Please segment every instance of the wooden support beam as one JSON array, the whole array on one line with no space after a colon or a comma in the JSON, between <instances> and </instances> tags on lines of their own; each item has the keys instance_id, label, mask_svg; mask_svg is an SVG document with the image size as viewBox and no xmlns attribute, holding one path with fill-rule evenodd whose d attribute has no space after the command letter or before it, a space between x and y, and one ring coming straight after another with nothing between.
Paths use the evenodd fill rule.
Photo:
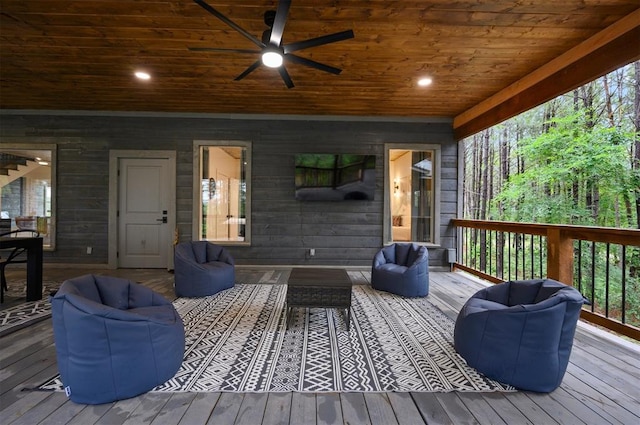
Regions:
<instances>
[{"instance_id":1,"label":"wooden support beam","mask_svg":"<svg viewBox=\"0 0 640 425\"><path fill-rule=\"evenodd\" d=\"M637 10L528 75L482 102L454 118L454 133L457 140L467 137L541 104L629 63L640 59L640 9Z\"/></svg>"},{"instance_id":2,"label":"wooden support beam","mask_svg":"<svg viewBox=\"0 0 640 425\"><path fill-rule=\"evenodd\" d=\"M573 285L573 258L574 252L573 243L573 239L566 235L561 229L555 228L549 228L547 235L547 277L554 279L567 285Z\"/></svg>"}]
</instances>

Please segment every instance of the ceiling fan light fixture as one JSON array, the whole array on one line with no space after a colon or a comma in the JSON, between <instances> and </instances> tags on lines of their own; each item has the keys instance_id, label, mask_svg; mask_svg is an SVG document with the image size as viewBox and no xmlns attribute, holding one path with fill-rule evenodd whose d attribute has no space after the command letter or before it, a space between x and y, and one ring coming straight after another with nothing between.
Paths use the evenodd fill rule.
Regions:
<instances>
[{"instance_id":1,"label":"ceiling fan light fixture","mask_svg":"<svg viewBox=\"0 0 640 425\"><path fill-rule=\"evenodd\" d=\"M271 68L276 68L280 67L283 63L283 58L282 54L276 51L270 50L263 53L261 58L264 65Z\"/></svg>"}]
</instances>

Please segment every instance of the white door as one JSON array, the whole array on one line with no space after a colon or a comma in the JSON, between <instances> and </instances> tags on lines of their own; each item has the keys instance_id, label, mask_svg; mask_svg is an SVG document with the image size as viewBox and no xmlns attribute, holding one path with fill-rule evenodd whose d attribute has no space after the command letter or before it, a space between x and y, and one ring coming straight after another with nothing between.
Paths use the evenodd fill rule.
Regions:
<instances>
[{"instance_id":1,"label":"white door","mask_svg":"<svg viewBox=\"0 0 640 425\"><path fill-rule=\"evenodd\" d=\"M169 159L163 158L119 158L118 197L118 266L125 268L167 268L169 258L172 236L168 222L169 207L171 194L169 189L171 185L170 164Z\"/></svg>"}]
</instances>

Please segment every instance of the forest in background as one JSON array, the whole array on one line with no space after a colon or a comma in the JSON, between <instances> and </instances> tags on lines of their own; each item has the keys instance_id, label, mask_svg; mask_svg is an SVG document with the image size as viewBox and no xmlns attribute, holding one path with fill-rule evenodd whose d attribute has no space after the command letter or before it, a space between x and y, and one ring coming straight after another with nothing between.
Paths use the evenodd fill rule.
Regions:
<instances>
[{"instance_id":1,"label":"forest in background","mask_svg":"<svg viewBox=\"0 0 640 425\"><path fill-rule=\"evenodd\" d=\"M640 61L628 65L531 110L468 138L463 141L465 155L464 202L464 218L471 219L562 224L571 224L640 229Z\"/></svg>"},{"instance_id":2,"label":"forest in background","mask_svg":"<svg viewBox=\"0 0 640 425\"><path fill-rule=\"evenodd\" d=\"M640 61L628 65L511 119L463 140L464 168L463 218L469 219L640 229ZM591 276L591 270L577 270L582 267L593 268L595 278L587 284L574 277L574 283L594 305L594 310L640 328L640 240L636 246L630 247L593 245L576 249L574 276ZM500 234L493 241L482 233L467 239L465 249L472 253L469 266L499 277L502 272L491 264L491 255L503 257L506 244ZM524 246L517 236L508 248L516 252ZM546 256L542 249L531 246L536 258ZM511 263L514 259L498 258L496 263ZM534 267L525 263L524 258L520 267Z\"/></svg>"}]
</instances>

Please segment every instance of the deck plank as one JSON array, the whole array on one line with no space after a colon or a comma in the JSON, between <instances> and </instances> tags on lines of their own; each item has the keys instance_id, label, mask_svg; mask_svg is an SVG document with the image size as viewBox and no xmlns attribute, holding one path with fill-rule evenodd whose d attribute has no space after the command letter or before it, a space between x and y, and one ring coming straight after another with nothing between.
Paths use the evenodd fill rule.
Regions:
<instances>
[{"instance_id":1,"label":"deck plank","mask_svg":"<svg viewBox=\"0 0 640 425\"><path fill-rule=\"evenodd\" d=\"M62 393L49 393L49 397L44 399L32 408L25 412L18 420L14 422L16 425L23 424L28 425L37 424L48 417L67 401L67 397Z\"/></svg>"},{"instance_id":2,"label":"deck plank","mask_svg":"<svg viewBox=\"0 0 640 425\"><path fill-rule=\"evenodd\" d=\"M197 393L175 393L171 395L169 399L153 420L150 425L171 425L179 423L188 408L195 397Z\"/></svg>"},{"instance_id":3,"label":"deck plank","mask_svg":"<svg viewBox=\"0 0 640 425\"><path fill-rule=\"evenodd\" d=\"M493 409L485 398L479 393L458 393L458 397L479 423L485 425L508 425Z\"/></svg>"},{"instance_id":4,"label":"deck plank","mask_svg":"<svg viewBox=\"0 0 640 425\"><path fill-rule=\"evenodd\" d=\"M88 405L83 408L75 417L66 424L68 425L90 425L98 423L105 414L111 408L114 403L106 403L108 404L96 405ZM104 421L100 423L106 424L109 422Z\"/></svg>"},{"instance_id":5,"label":"deck plank","mask_svg":"<svg viewBox=\"0 0 640 425\"><path fill-rule=\"evenodd\" d=\"M184 414L178 423L180 425L203 424L208 422L213 410L217 403L220 396L220 392L213 392L209 393L197 393Z\"/></svg>"},{"instance_id":6,"label":"deck plank","mask_svg":"<svg viewBox=\"0 0 640 425\"><path fill-rule=\"evenodd\" d=\"M601 339L596 345L591 338L585 338L585 331L579 326L577 330L572 352L579 353L588 353L588 357L605 365L609 365L620 370L624 370L625 374L635 378L636 380L640 380L640 360L637 356L637 353L629 353L629 349L625 347L621 347L614 343L605 344Z\"/></svg>"},{"instance_id":7,"label":"deck plank","mask_svg":"<svg viewBox=\"0 0 640 425\"><path fill-rule=\"evenodd\" d=\"M233 424L237 417L244 395L241 393L221 393L215 406L208 420L207 424L212 425L220 425Z\"/></svg>"},{"instance_id":8,"label":"deck plank","mask_svg":"<svg viewBox=\"0 0 640 425\"><path fill-rule=\"evenodd\" d=\"M292 398L292 393L270 393L269 392L262 425L288 425L290 422L290 418Z\"/></svg>"},{"instance_id":9,"label":"deck plank","mask_svg":"<svg viewBox=\"0 0 640 425\"><path fill-rule=\"evenodd\" d=\"M150 392L140 396L141 401L137 408L132 413L123 423L123 425L131 425L148 424L152 422L167 403L171 397L170 393Z\"/></svg>"},{"instance_id":10,"label":"deck plank","mask_svg":"<svg viewBox=\"0 0 640 425\"><path fill-rule=\"evenodd\" d=\"M483 393L482 396L501 418L502 420L508 424L515 424L526 425L533 423L525 417L509 400L503 393L497 392L492 392L488 393Z\"/></svg>"},{"instance_id":11,"label":"deck plank","mask_svg":"<svg viewBox=\"0 0 640 425\"><path fill-rule=\"evenodd\" d=\"M597 409L592 409L592 406L585 403L574 395L569 393L562 388L558 388L553 392L549 394L551 398L570 411L583 422L586 423L611 424L618 423L618 421L612 421L609 415L604 412L604 415L600 414L601 410L594 406Z\"/></svg>"},{"instance_id":12,"label":"deck plank","mask_svg":"<svg viewBox=\"0 0 640 425\"><path fill-rule=\"evenodd\" d=\"M309 425L315 425L316 423L317 412L315 394L305 393L293 393L292 398L290 421L291 424Z\"/></svg>"},{"instance_id":13,"label":"deck plank","mask_svg":"<svg viewBox=\"0 0 640 425\"><path fill-rule=\"evenodd\" d=\"M399 425L421 425L426 424L421 415L412 398L410 393L404 393L392 392L387 394L388 398L394 412Z\"/></svg>"},{"instance_id":14,"label":"deck plank","mask_svg":"<svg viewBox=\"0 0 640 425\"><path fill-rule=\"evenodd\" d=\"M18 387L26 381L32 380L34 376L38 375L42 371L56 364L55 350L44 349L31 354L1 370L0 373L0 394L10 391L14 388Z\"/></svg>"},{"instance_id":15,"label":"deck plank","mask_svg":"<svg viewBox=\"0 0 640 425\"><path fill-rule=\"evenodd\" d=\"M364 396L372 425L397 425L398 421L392 407L386 394L382 393L365 393Z\"/></svg>"},{"instance_id":16,"label":"deck plank","mask_svg":"<svg viewBox=\"0 0 640 425\"><path fill-rule=\"evenodd\" d=\"M583 423L580 419L565 406L545 394L527 392L527 396L545 411L550 416L563 425L578 425Z\"/></svg>"},{"instance_id":17,"label":"deck plank","mask_svg":"<svg viewBox=\"0 0 640 425\"><path fill-rule=\"evenodd\" d=\"M340 396L342 408L343 418L345 425L371 425L371 423L367 409L363 393L341 393Z\"/></svg>"},{"instance_id":18,"label":"deck plank","mask_svg":"<svg viewBox=\"0 0 640 425\"><path fill-rule=\"evenodd\" d=\"M316 425L339 425L343 424L343 417L341 404L339 394L337 393L320 393L316 395L316 406L317 412Z\"/></svg>"},{"instance_id":19,"label":"deck plank","mask_svg":"<svg viewBox=\"0 0 640 425\"><path fill-rule=\"evenodd\" d=\"M568 372L579 379L587 385L598 389L599 392L620 408L625 409L636 417L640 424L640 412L638 407L640 400L634 399L624 392L624 389L619 389L611 386L606 383L601 381L595 376L577 366L570 363L567 369Z\"/></svg>"},{"instance_id":20,"label":"deck plank","mask_svg":"<svg viewBox=\"0 0 640 425\"><path fill-rule=\"evenodd\" d=\"M51 318L40 322L0 338L0 423L29 424L33 423L78 425L147 423L172 425L213 424L289 425L338 423L352 425L502 423L512 424L597 423L627 424L640 422L640 387L637 382L640 375L640 346L626 341L612 342L612 338L581 324L578 328L569 366L561 387L548 395L525 392L490 393L150 393L127 400L96 406L75 404L60 393L21 390L39 385L57 373ZM454 320L464 301L484 285L460 273L432 272L429 300ZM151 287L173 300L173 275L163 270L101 270L96 273L126 277ZM236 275L239 281L273 283L285 283L291 269L284 267L272 269L265 267L247 268L239 267ZM66 278L89 273L87 269L48 269L46 279ZM348 273L355 284L369 284L370 269L358 270L349 269Z\"/></svg>"},{"instance_id":21,"label":"deck plank","mask_svg":"<svg viewBox=\"0 0 640 425\"><path fill-rule=\"evenodd\" d=\"M454 423L436 397L435 393L417 392L413 392L411 395L421 415L428 424L445 425L451 425Z\"/></svg>"},{"instance_id":22,"label":"deck plank","mask_svg":"<svg viewBox=\"0 0 640 425\"><path fill-rule=\"evenodd\" d=\"M140 405L142 401L142 396L123 400L121 400L114 403L109 403L110 408L106 411L100 419L100 423L106 423L116 425L121 425L131 416Z\"/></svg>"},{"instance_id":23,"label":"deck plank","mask_svg":"<svg viewBox=\"0 0 640 425\"><path fill-rule=\"evenodd\" d=\"M68 399L65 403L61 404L59 408L54 411L51 415L47 416L44 420L39 423L39 425L61 425L66 424L69 422L84 409L85 406L80 404L74 403Z\"/></svg>"},{"instance_id":24,"label":"deck plank","mask_svg":"<svg viewBox=\"0 0 640 425\"><path fill-rule=\"evenodd\" d=\"M51 395L51 393L43 392L32 392L10 404L0 406L2 409L0 412L0 424L9 424L13 423L31 425L30 423L22 422L21 423L20 418L32 409L36 408L37 405Z\"/></svg>"},{"instance_id":25,"label":"deck plank","mask_svg":"<svg viewBox=\"0 0 640 425\"><path fill-rule=\"evenodd\" d=\"M15 332L2 338L2 350L0 350L0 369L3 369L28 355L32 354L49 345L53 342L53 329L51 323L51 319L46 319L29 327L29 335L32 337L25 337L25 333L19 333Z\"/></svg>"},{"instance_id":26,"label":"deck plank","mask_svg":"<svg viewBox=\"0 0 640 425\"><path fill-rule=\"evenodd\" d=\"M564 377L562 386L557 391L563 389L572 394L586 405L608 421L614 423L618 422L624 424L632 423L640 421L632 413L622 408L613 401L595 389L587 385L570 373L566 373Z\"/></svg>"},{"instance_id":27,"label":"deck plank","mask_svg":"<svg viewBox=\"0 0 640 425\"><path fill-rule=\"evenodd\" d=\"M235 422L236 425L253 425L262 423L265 409L267 403L268 393L249 393L244 395L241 406L240 406L238 415Z\"/></svg>"},{"instance_id":28,"label":"deck plank","mask_svg":"<svg viewBox=\"0 0 640 425\"><path fill-rule=\"evenodd\" d=\"M470 411L455 393L449 392L447 393L436 393L435 395L438 400L454 424L459 425L477 425L479 423Z\"/></svg>"}]
</instances>

